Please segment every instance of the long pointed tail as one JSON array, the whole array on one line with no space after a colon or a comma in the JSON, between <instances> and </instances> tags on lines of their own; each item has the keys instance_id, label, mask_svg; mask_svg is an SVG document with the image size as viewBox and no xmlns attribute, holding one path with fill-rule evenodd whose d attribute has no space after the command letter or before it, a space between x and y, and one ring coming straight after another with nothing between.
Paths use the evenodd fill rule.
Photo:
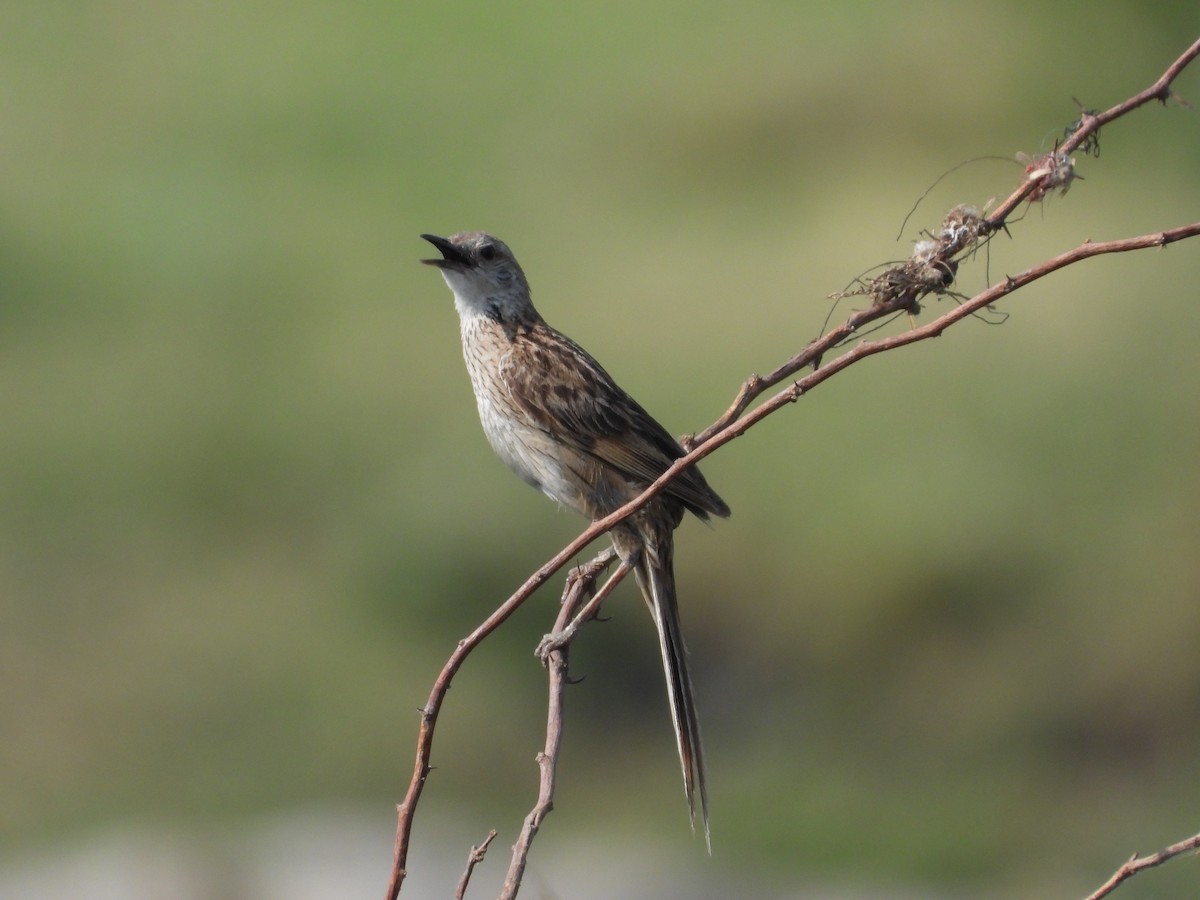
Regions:
<instances>
[{"instance_id":1,"label":"long pointed tail","mask_svg":"<svg viewBox=\"0 0 1200 900\"><path fill-rule=\"evenodd\" d=\"M692 826L695 831L696 801L698 797L707 850L711 853L708 800L703 747L684 641L679 619L673 568L673 536L670 529L656 529L657 533L645 538L635 569L636 576L657 628L669 702Z\"/></svg>"}]
</instances>

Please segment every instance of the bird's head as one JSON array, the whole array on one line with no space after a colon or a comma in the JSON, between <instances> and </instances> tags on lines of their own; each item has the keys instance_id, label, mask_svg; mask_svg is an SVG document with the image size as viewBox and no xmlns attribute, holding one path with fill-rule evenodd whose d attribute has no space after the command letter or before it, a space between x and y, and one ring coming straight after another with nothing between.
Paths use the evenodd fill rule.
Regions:
<instances>
[{"instance_id":1,"label":"bird's head","mask_svg":"<svg viewBox=\"0 0 1200 900\"><path fill-rule=\"evenodd\" d=\"M506 318L532 311L529 287L523 271L510 250L501 240L482 232L463 232L447 238L429 234L420 235L441 251L442 258L421 260L425 264L437 267L455 296L460 314L504 314Z\"/></svg>"}]
</instances>

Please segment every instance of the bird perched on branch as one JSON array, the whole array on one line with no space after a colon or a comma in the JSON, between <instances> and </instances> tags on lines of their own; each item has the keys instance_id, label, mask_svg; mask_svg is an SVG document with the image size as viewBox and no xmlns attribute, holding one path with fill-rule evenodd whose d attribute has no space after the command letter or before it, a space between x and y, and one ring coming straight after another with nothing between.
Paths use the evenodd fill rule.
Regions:
<instances>
[{"instance_id":1,"label":"bird perched on branch","mask_svg":"<svg viewBox=\"0 0 1200 900\"><path fill-rule=\"evenodd\" d=\"M573 341L547 324L533 306L528 281L510 249L501 241L481 231L444 237L421 235L441 252L441 258L422 261L438 268L453 293L460 321L463 350L483 427L492 448L516 474L560 504L597 521L634 499L685 453L677 441L609 376L597 361ZM695 467L684 470L644 507L611 530L611 539L624 566L633 570L657 629L689 813L694 829L697 795L707 843L709 839L708 799L700 731L679 617L673 568L673 533L687 510L706 521L710 514L726 518L731 511Z\"/></svg>"}]
</instances>

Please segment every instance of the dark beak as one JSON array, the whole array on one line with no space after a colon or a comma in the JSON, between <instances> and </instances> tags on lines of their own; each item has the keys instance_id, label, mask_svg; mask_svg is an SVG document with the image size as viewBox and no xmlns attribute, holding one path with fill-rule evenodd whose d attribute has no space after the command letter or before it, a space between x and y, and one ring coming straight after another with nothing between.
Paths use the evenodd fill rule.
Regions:
<instances>
[{"instance_id":1,"label":"dark beak","mask_svg":"<svg viewBox=\"0 0 1200 900\"><path fill-rule=\"evenodd\" d=\"M430 234L422 234L421 237L432 244L442 253L442 259L422 259L422 263L444 269L449 268L465 268L469 265L469 261L456 245L445 238Z\"/></svg>"}]
</instances>

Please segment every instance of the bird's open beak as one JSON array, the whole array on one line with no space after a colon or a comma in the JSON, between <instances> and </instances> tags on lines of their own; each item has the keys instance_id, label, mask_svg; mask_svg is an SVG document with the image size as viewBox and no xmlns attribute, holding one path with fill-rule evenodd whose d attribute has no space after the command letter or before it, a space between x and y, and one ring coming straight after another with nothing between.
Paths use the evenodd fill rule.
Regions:
<instances>
[{"instance_id":1,"label":"bird's open beak","mask_svg":"<svg viewBox=\"0 0 1200 900\"><path fill-rule=\"evenodd\" d=\"M444 269L449 268L464 268L469 264L467 259L454 243L445 238L430 234L422 234L421 237L435 246L442 254L443 259L422 259L422 263Z\"/></svg>"}]
</instances>

